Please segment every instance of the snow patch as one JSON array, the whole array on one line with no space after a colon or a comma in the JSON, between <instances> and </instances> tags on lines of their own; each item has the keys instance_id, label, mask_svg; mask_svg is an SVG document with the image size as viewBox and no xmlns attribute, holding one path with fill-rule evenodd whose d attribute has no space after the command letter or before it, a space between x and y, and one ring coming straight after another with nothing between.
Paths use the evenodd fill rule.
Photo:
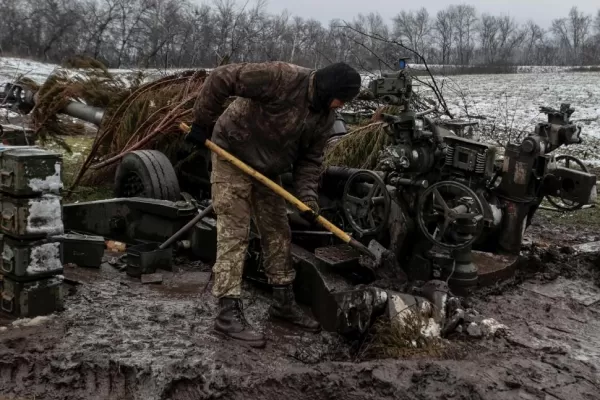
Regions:
<instances>
[{"instance_id":1,"label":"snow patch","mask_svg":"<svg viewBox=\"0 0 600 400\"><path fill-rule=\"evenodd\" d=\"M600 252L600 241L596 241L594 242L590 242L577 245L573 246L573 249L578 253L593 253Z\"/></svg>"},{"instance_id":2,"label":"snow patch","mask_svg":"<svg viewBox=\"0 0 600 400\"><path fill-rule=\"evenodd\" d=\"M424 337L437 338L441 337L441 328L440 324L436 322L433 318L429 318L427 322L427 325L422 328L421 332Z\"/></svg>"},{"instance_id":3,"label":"snow patch","mask_svg":"<svg viewBox=\"0 0 600 400\"><path fill-rule=\"evenodd\" d=\"M514 71L518 74L535 74L558 73L581 72L586 72L593 71L600 66L595 65L583 66L553 66L515 66ZM480 65L441 64L428 64L428 66L433 73L435 73L439 70L453 71L464 71L482 69ZM427 67L423 64L413 64L409 62L408 67L414 70L425 71Z\"/></svg>"},{"instance_id":4,"label":"snow patch","mask_svg":"<svg viewBox=\"0 0 600 400\"><path fill-rule=\"evenodd\" d=\"M508 332L508 327L500 323L492 318L482 320L480 325L483 335L487 337L496 335L496 334L501 332L505 333Z\"/></svg>"},{"instance_id":5,"label":"snow patch","mask_svg":"<svg viewBox=\"0 0 600 400\"><path fill-rule=\"evenodd\" d=\"M8 328L6 327L0 327L0 332L3 332L8 330Z\"/></svg>"},{"instance_id":6,"label":"snow patch","mask_svg":"<svg viewBox=\"0 0 600 400\"><path fill-rule=\"evenodd\" d=\"M7 109L0 109L0 117L3 118L16 118L20 116L20 114L13 111L11 111Z\"/></svg>"},{"instance_id":7,"label":"snow patch","mask_svg":"<svg viewBox=\"0 0 600 400\"><path fill-rule=\"evenodd\" d=\"M58 161L55 164L55 174L48 176L44 179L36 178L30 179L28 185L33 191L38 192L48 192L48 191L57 193L61 189L63 188L63 184L61 178L61 165Z\"/></svg>"},{"instance_id":8,"label":"snow patch","mask_svg":"<svg viewBox=\"0 0 600 400\"><path fill-rule=\"evenodd\" d=\"M471 322L467 327L467 332L470 336L475 337L481 337L483 334L480 326L474 322Z\"/></svg>"},{"instance_id":9,"label":"snow patch","mask_svg":"<svg viewBox=\"0 0 600 400\"><path fill-rule=\"evenodd\" d=\"M60 243L47 243L32 248L30 254L30 262L26 270L29 275L31 275L59 270L63 267L61 262L60 253Z\"/></svg>"},{"instance_id":10,"label":"snow patch","mask_svg":"<svg viewBox=\"0 0 600 400\"><path fill-rule=\"evenodd\" d=\"M49 195L45 195L40 198L29 200L29 214L27 220L26 232L30 234L46 234L51 235L64 233L64 227L62 219L62 210L60 197Z\"/></svg>"},{"instance_id":11,"label":"snow patch","mask_svg":"<svg viewBox=\"0 0 600 400\"><path fill-rule=\"evenodd\" d=\"M15 327L32 327L39 326L46 323L50 322L53 318L50 316L39 316L31 319L29 318L24 318L13 321L12 324Z\"/></svg>"}]
</instances>

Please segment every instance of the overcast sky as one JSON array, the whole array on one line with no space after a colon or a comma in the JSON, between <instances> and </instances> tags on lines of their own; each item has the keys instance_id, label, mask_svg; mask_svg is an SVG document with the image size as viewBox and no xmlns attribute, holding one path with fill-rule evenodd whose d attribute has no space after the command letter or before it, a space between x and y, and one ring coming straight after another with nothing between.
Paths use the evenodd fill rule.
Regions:
<instances>
[{"instance_id":1,"label":"overcast sky","mask_svg":"<svg viewBox=\"0 0 600 400\"><path fill-rule=\"evenodd\" d=\"M344 20L350 20L360 13L367 14L371 12L378 12L385 18L390 19L400 11L425 7L431 15L451 4L461 4L461 1L423 0L416 2L400 2L396 0L268 0L267 7L270 12L278 14L286 9L293 15L297 15L306 18L313 18L319 20L325 25L332 19L337 18ZM553 19L566 16L572 6L577 6L580 10L595 16L600 6L600 0L579 0L573 3L569 1L559 0L481 0L463 3L474 5L479 13L490 13L496 15L510 15L520 22L525 22L529 19L534 19L541 27L549 27ZM212 4L211 0L195 0L199 3ZM236 0L236 3L242 6L246 0ZM254 0L250 0L250 4L255 4Z\"/></svg>"}]
</instances>

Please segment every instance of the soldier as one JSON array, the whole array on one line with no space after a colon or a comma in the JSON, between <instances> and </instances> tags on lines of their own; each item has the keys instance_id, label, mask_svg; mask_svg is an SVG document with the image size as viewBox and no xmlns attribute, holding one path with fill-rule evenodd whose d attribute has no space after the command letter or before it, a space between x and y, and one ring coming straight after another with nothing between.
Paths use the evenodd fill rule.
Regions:
<instances>
[{"instance_id":1,"label":"soldier","mask_svg":"<svg viewBox=\"0 0 600 400\"><path fill-rule=\"evenodd\" d=\"M316 71L284 62L236 64L221 66L212 71L203 85L194 108L194 119L188 139L202 144L208 138L281 186L279 175L289 170L293 173L295 194L316 213L319 209L317 201L318 178L323 160L323 150L335 118L334 110L355 97L360 90L361 76L345 63L336 63ZM242 271L248 244L249 228L252 215L260 236L265 270L273 291L274 304L269 309L270 318L283 320L309 331L320 331L319 323L304 313L295 302L292 286L295 276L290 253L291 234L284 199L222 158L212 154L211 189L214 209L217 216L217 259L213 268L214 280L212 294L219 299L220 311L215 322L216 331L256 347L264 347L265 337L249 325L243 313L241 298ZM237 97L226 109L225 104L229 97Z\"/></svg>"}]
</instances>

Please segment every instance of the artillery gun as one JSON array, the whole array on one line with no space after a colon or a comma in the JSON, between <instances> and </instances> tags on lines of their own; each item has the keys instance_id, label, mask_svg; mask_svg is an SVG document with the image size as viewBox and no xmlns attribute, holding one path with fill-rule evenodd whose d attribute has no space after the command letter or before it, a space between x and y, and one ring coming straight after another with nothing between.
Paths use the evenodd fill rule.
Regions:
<instances>
[{"instance_id":1,"label":"artillery gun","mask_svg":"<svg viewBox=\"0 0 600 400\"><path fill-rule=\"evenodd\" d=\"M356 231L364 235L379 233L389 217L391 196L411 226L416 226L416 234L397 239L399 258L405 260L408 273L413 279L449 278L454 287L470 287L487 271L493 276L506 268L504 260L512 260L519 254L524 232L545 196L559 209L571 211L596 201L596 177L588 173L581 161L569 156L555 156L550 153L564 145L581 143L581 128L569 122L574 109L564 103L558 111L544 106L540 110L548 116L547 123L541 123L519 144L507 143L503 156L499 157L495 146L460 137L450 130L451 123L440 124L424 115L420 116L411 109L412 80L407 70L401 69L397 73L384 75L370 84L373 95L385 102L403 107L398 115L383 115L392 144L385 148L375 171L357 171L347 180L343 198L344 210ZM368 174L381 192L385 188L392 188L384 201L355 202L359 195L349 195L353 187ZM583 169L578 170L557 165L561 160L572 161ZM369 223L375 214L379 215L380 226Z\"/></svg>"},{"instance_id":2,"label":"artillery gun","mask_svg":"<svg viewBox=\"0 0 600 400\"><path fill-rule=\"evenodd\" d=\"M408 70L401 68L397 72L384 75L370 84L374 97L402 108L398 115L382 115L392 143L383 150L375 171L331 166L322 174L319 197L321 214L364 243L375 238L395 253L404 271L374 271L360 266L359 255L343 246L330 234L308 223L294 209L288 212L293 238L292 252L297 275L297 293L299 300L309 305L325 329L341 332L364 332L372 318L385 307L386 294L376 287L355 286L395 278L405 273L414 281L448 279L453 290L467 292L476 285L491 283L511 273L520 252L523 233L545 196L566 209L577 209L596 200L596 177L584 171L556 166L559 158L549 154L561 146L580 142L581 129L570 123L571 108L564 104L560 110L543 109L548 115L548 122L537 125L535 131L518 144L507 144L502 158L494 146L456 135L466 124L435 120L411 109L412 78ZM166 156L157 150L139 150L127 154L122 160L115 177L115 199L64 205L65 228L115 239L132 244L164 241L210 203L209 170L197 167L211 163L198 161L194 171L176 173ZM212 263L216 253L216 223L214 219L206 219L194 226L187 236L177 242L176 248L190 257ZM262 270L258 233L252 231L245 273L246 278L259 283L267 282ZM98 125L103 111L72 101L62 112ZM24 110L31 109L35 94L23 88L7 102ZM346 135L343 119L339 117L332 136ZM293 176L288 173L281 175L283 185L291 192Z\"/></svg>"}]
</instances>

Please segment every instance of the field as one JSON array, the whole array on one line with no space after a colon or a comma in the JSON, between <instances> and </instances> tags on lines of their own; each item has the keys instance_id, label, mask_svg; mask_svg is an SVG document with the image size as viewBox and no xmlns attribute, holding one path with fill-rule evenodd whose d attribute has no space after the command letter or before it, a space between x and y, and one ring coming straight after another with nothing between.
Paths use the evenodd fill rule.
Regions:
<instances>
[{"instance_id":1,"label":"field","mask_svg":"<svg viewBox=\"0 0 600 400\"><path fill-rule=\"evenodd\" d=\"M583 144L559 149L560 153L577 155L591 165L599 163L598 148L600 138L600 72L553 72L547 73L494 74L478 75L463 75L436 78L452 114L459 118L479 122L480 126L479 134L482 139L495 143L505 144L507 138L515 140L521 135L533 132L536 123L546 121L546 116L539 111L542 106L558 109L562 103L569 103L576 109L571 119L582 127ZM418 90L426 96L431 92L428 88L422 86Z\"/></svg>"}]
</instances>

